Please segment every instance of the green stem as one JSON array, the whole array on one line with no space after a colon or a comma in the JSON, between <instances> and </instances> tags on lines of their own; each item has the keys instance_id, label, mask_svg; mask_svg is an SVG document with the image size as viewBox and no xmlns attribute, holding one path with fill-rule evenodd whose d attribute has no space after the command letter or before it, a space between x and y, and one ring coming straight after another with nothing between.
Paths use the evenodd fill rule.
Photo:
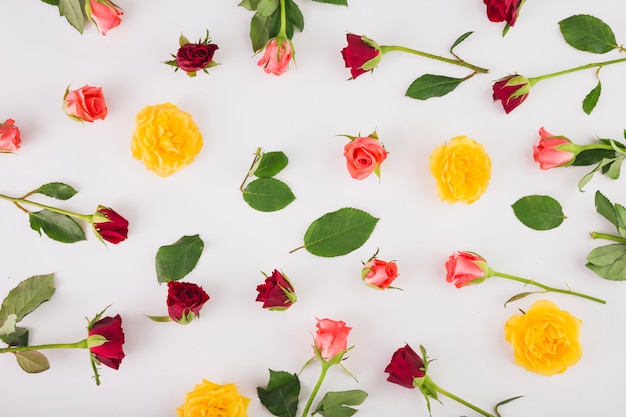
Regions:
<instances>
[{"instance_id":1,"label":"green stem","mask_svg":"<svg viewBox=\"0 0 626 417\"><path fill-rule=\"evenodd\" d=\"M75 343L48 344L29 346L17 346L4 348L0 348L0 353L7 353L14 352L29 351L49 349L57 349L76 348L80 348L84 349L88 348L88 339L84 339L80 341Z\"/></svg>"},{"instance_id":2,"label":"green stem","mask_svg":"<svg viewBox=\"0 0 626 417\"><path fill-rule=\"evenodd\" d=\"M626 243L626 238L625 238L618 236L603 233L595 232L595 231L590 233L591 238L594 239L603 239L617 242L622 243Z\"/></svg>"},{"instance_id":3,"label":"green stem","mask_svg":"<svg viewBox=\"0 0 626 417\"><path fill-rule=\"evenodd\" d=\"M381 54L384 54L390 51L396 51L405 52L440 61L460 66L471 69L477 73L489 73L488 69L476 66L468 63L460 59L453 59L440 56L428 53L405 47L401 46L380 46Z\"/></svg>"},{"instance_id":4,"label":"green stem","mask_svg":"<svg viewBox=\"0 0 626 417\"><path fill-rule=\"evenodd\" d=\"M253 175L257 167L257 164L261 157L261 153L262 149L258 147L255 153L255 155L252 163L245 177L240 186L240 191L243 192L245 183L251 175Z\"/></svg>"},{"instance_id":5,"label":"green stem","mask_svg":"<svg viewBox=\"0 0 626 417\"><path fill-rule=\"evenodd\" d=\"M559 76L587 69L598 67L614 64L622 62L626 62L626 57L618 59L596 63L592 63L585 65L544 75L536 77L528 78L528 80L531 86L542 80Z\"/></svg>"},{"instance_id":6,"label":"green stem","mask_svg":"<svg viewBox=\"0 0 626 417\"><path fill-rule=\"evenodd\" d=\"M81 219L87 222L92 223L93 219L93 215L85 215L68 211L29 200L22 198L17 198L4 195L0 193L0 199L2 199L13 202L17 206L20 208L22 204L26 204L58 213Z\"/></svg>"},{"instance_id":7,"label":"green stem","mask_svg":"<svg viewBox=\"0 0 626 417\"><path fill-rule=\"evenodd\" d=\"M553 288L535 281L515 276L494 271L493 275L512 280L539 287L549 292L553 292L573 295L597 302L602 304L606 304L606 301L601 299L584 294L568 290Z\"/></svg>"},{"instance_id":8,"label":"green stem","mask_svg":"<svg viewBox=\"0 0 626 417\"><path fill-rule=\"evenodd\" d=\"M446 396L460 403L482 415L486 417L495 417L495 416L470 403L455 395L447 391L436 385L435 384L435 388L437 392Z\"/></svg>"},{"instance_id":9,"label":"green stem","mask_svg":"<svg viewBox=\"0 0 626 417\"><path fill-rule=\"evenodd\" d=\"M322 369L318 380L312 391L310 396L306 404L303 412L301 417L305 417L307 416L315 397L319 390L325 377L327 372L331 365L328 362L322 361Z\"/></svg>"},{"instance_id":10,"label":"green stem","mask_svg":"<svg viewBox=\"0 0 626 417\"><path fill-rule=\"evenodd\" d=\"M280 0L280 27L278 37L287 38L286 31L286 7L285 0Z\"/></svg>"}]
</instances>

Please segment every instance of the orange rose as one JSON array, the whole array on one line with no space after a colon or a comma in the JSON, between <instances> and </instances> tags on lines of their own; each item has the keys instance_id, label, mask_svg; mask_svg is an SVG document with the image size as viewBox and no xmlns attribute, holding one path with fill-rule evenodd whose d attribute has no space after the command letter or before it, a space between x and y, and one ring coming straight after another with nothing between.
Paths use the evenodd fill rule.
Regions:
<instances>
[{"instance_id":1,"label":"orange rose","mask_svg":"<svg viewBox=\"0 0 626 417\"><path fill-rule=\"evenodd\" d=\"M353 179L363 179L367 177L373 172L380 178L380 166L387 157L388 153L378 139L376 132L367 137L360 137L354 138L350 136L351 140L344 148L344 154L348 171Z\"/></svg>"}]
</instances>

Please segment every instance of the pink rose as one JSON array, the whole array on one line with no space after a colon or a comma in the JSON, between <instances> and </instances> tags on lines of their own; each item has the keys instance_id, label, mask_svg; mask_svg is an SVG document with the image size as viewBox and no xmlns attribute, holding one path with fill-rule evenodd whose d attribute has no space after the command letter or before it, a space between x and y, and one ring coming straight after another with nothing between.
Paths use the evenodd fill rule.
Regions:
<instances>
[{"instance_id":1,"label":"pink rose","mask_svg":"<svg viewBox=\"0 0 626 417\"><path fill-rule=\"evenodd\" d=\"M317 319L317 330L315 338L315 351L325 362L333 359L338 356L337 361L342 357L337 355L343 355L347 349L347 338L351 328L346 326L346 323L342 321L336 321L326 318L322 319Z\"/></svg>"},{"instance_id":2,"label":"pink rose","mask_svg":"<svg viewBox=\"0 0 626 417\"><path fill-rule=\"evenodd\" d=\"M279 76L288 70L289 63L292 58L292 48L291 43L288 39L283 40L279 48L276 39L272 39L266 46L264 56L258 61L257 65L263 68L266 73L270 73Z\"/></svg>"},{"instance_id":3,"label":"pink rose","mask_svg":"<svg viewBox=\"0 0 626 417\"><path fill-rule=\"evenodd\" d=\"M346 68L350 68L352 79L355 79L366 72L371 71L378 63L380 59L380 49L371 45L374 42L363 36L352 34L347 34L346 36L348 44L341 52Z\"/></svg>"},{"instance_id":4,"label":"pink rose","mask_svg":"<svg viewBox=\"0 0 626 417\"><path fill-rule=\"evenodd\" d=\"M533 159L540 164L540 169L546 170L551 168L564 166L568 165L574 161L576 154L562 148L567 148L571 141L563 136L555 136L548 132L542 127L539 130L540 139L538 145L533 146Z\"/></svg>"},{"instance_id":5,"label":"pink rose","mask_svg":"<svg viewBox=\"0 0 626 417\"><path fill-rule=\"evenodd\" d=\"M495 82L492 88L494 101L500 100L504 110L508 114L525 101L530 91L531 86L527 78L518 74L514 74L500 79Z\"/></svg>"},{"instance_id":6,"label":"pink rose","mask_svg":"<svg viewBox=\"0 0 626 417\"><path fill-rule=\"evenodd\" d=\"M447 271L446 281L451 283L454 282L457 288L472 284L478 284L482 282L492 274L492 272L487 264L486 260L477 254L464 251L452 254L444 265Z\"/></svg>"},{"instance_id":7,"label":"pink rose","mask_svg":"<svg viewBox=\"0 0 626 417\"><path fill-rule=\"evenodd\" d=\"M103 36L111 29L120 25L121 21L121 17L124 13L119 7L109 0L89 0L91 11L91 18L97 26Z\"/></svg>"},{"instance_id":8,"label":"pink rose","mask_svg":"<svg viewBox=\"0 0 626 417\"><path fill-rule=\"evenodd\" d=\"M104 97L102 92L102 88L86 85L76 90L67 91L64 97L63 108L68 116L75 120L81 121L92 122L97 119L104 120L107 114L107 109Z\"/></svg>"},{"instance_id":9,"label":"pink rose","mask_svg":"<svg viewBox=\"0 0 626 417\"><path fill-rule=\"evenodd\" d=\"M362 273L362 280L368 285L380 289L384 289L388 288L398 275L396 263L383 261L376 258L372 258L363 266Z\"/></svg>"},{"instance_id":10,"label":"pink rose","mask_svg":"<svg viewBox=\"0 0 626 417\"><path fill-rule=\"evenodd\" d=\"M360 180L366 178L373 172L380 177L380 165L386 158L388 153L378 139L374 137L359 137L352 140L344 146L344 155L346 159L347 168L352 178Z\"/></svg>"},{"instance_id":11,"label":"pink rose","mask_svg":"<svg viewBox=\"0 0 626 417\"><path fill-rule=\"evenodd\" d=\"M490 21L495 22L499 22L506 21L509 26L514 26L516 20L518 16L522 0L482 0L487 7L487 14Z\"/></svg>"},{"instance_id":12,"label":"pink rose","mask_svg":"<svg viewBox=\"0 0 626 417\"><path fill-rule=\"evenodd\" d=\"M14 126L14 119L7 119L4 123L0 123L0 153L10 153L20 148L21 139L20 138L20 131L18 127Z\"/></svg>"}]
</instances>

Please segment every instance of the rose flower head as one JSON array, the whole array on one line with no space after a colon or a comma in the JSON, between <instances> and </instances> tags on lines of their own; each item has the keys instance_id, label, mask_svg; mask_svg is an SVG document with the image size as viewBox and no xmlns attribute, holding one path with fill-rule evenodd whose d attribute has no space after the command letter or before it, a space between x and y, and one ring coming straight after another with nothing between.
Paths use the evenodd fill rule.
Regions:
<instances>
[{"instance_id":1,"label":"rose flower head","mask_svg":"<svg viewBox=\"0 0 626 417\"><path fill-rule=\"evenodd\" d=\"M363 137L354 137L346 135L351 141L344 146L344 155L346 158L346 165L349 173L352 178L360 180L366 178L373 172L380 178L381 166L382 162L387 158L388 153L381 142L379 140L376 132L372 132L369 136Z\"/></svg>"},{"instance_id":2,"label":"rose flower head","mask_svg":"<svg viewBox=\"0 0 626 417\"><path fill-rule=\"evenodd\" d=\"M424 361L407 343L405 346L400 348L393 353L391 361L387 366L384 371L389 374L387 381L397 384L410 389L415 388L414 380L417 378L424 378L426 374Z\"/></svg>"},{"instance_id":3,"label":"rose flower head","mask_svg":"<svg viewBox=\"0 0 626 417\"><path fill-rule=\"evenodd\" d=\"M438 147L431 153L429 161L431 173L435 179L440 200L450 203L462 202L466 204L470 204L478 200L487 189L491 174L491 159L481 144L465 136L458 136L451 139L449 143Z\"/></svg>"},{"instance_id":4,"label":"rose flower head","mask_svg":"<svg viewBox=\"0 0 626 417\"><path fill-rule=\"evenodd\" d=\"M393 261L388 262L378 259L375 253L363 266L361 273L361 277L365 284L371 287L382 290L389 288L395 288L390 286L397 277L398 275L397 264Z\"/></svg>"},{"instance_id":5,"label":"rose flower head","mask_svg":"<svg viewBox=\"0 0 626 417\"><path fill-rule=\"evenodd\" d=\"M257 286L258 295L255 301L263 302L263 308L280 311L288 309L297 300L294 288L292 284L285 274L274 269L271 275L266 277L265 282Z\"/></svg>"},{"instance_id":6,"label":"rose flower head","mask_svg":"<svg viewBox=\"0 0 626 417\"><path fill-rule=\"evenodd\" d=\"M289 39L272 38L266 45L264 54L258 62L257 65L263 68L266 73L270 73L279 76L286 72L288 69L289 63L294 55L293 46Z\"/></svg>"},{"instance_id":7,"label":"rose flower head","mask_svg":"<svg viewBox=\"0 0 626 417\"><path fill-rule=\"evenodd\" d=\"M568 367L576 364L582 356L582 348L579 342L581 321L566 311L559 309L556 304L548 300L539 300L533 304L525 314L516 314L509 318L505 325L505 339L513 346L515 362L527 370L548 376L564 372Z\"/></svg>"},{"instance_id":8,"label":"rose flower head","mask_svg":"<svg viewBox=\"0 0 626 417\"><path fill-rule=\"evenodd\" d=\"M16 150L20 148L21 140L20 135L21 133L18 127L14 125L14 119L7 119L4 123L0 123L0 153L11 153Z\"/></svg>"},{"instance_id":9,"label":"rose flower head","mask_svg":"<svg viewBox=\"0 0 626 417\"><path fill-rule=\"evenodd\" d=\"M213 58L215 51L219 49L218 45L211 42L207 29L205 39L199 39L197 43L191 43L186 37L181 34L179 41L180 46L176 54L171 56L175 59L164 62L174 67L176 72L179 69L184 70L189 77L195 77L198 71L203 71L208 74L207 69L220 64L214 62Z\"/></svg>"},{"instance_id":10,"label":"rose flower head","mask_svg":"<svg viewBox=\"0 0 626 417\"><path fill-rule=\"evenodd\" d=\"M483 0L483 1L487 8L487 15L489 20L493 22L499 22L506 21L509 26L514 26L518 16L521 5L524 0Z\"/></svg>"},{"instance_id":11,"label":"rose flower head","mask_svg":"<svg viewBox=\"0 0 626 417\"><path fill-rule=\"evenodd\" d=\"M122 348L125 338L121 325L122 320L119 314L113 317L106 316L101 318L101 312L89 323L88 330L88 343L90 351L96 361L109 367L117 370L122 360L125 356ZM98 383L98 377L96 374L96 382Z\"/></svg>"},{"instance_id":12,"label":"rose flower head","mask_svg":"<svg viewBox=\"0 0 626 417\"><path fill-rule=\"evenodd\" d=\"M530 91L531 84L527 78L518 74L514 74L500 79L495 82L492 88L493 90L493 100L495 101L500 100L506 115L525 101Z\"/></svg>"},{"instance_id":13,"label":"rose flower head","mask_svg":"<svg viewBox=\"0 0 626 417\"><path fill-rule=\"evenodd\" d=\"M94 21L103 36L110 30L121 24L121 16L124 14L122 9L109 0L87 0L86 5L87 15Z\"/></svg>"},{"instance_id":14,"label":"rose flower head","mask_svg":"<svg viewBox=\"0 0 626 417\"><path fill-rule=\"evenodd\" d=\"M450 283L454 283L457 288L469 285L482 283L489 277L493 275L493 271L488 265L486 260L479 255L471 252L463 251L452 253L445 264L445 267L447 272L446 281Z\"/></svg>"},{"instance_id":15,"label":"rose flower head","mask_svg":"<svg viewBox=\"0 0 626 417\"><path fill-rule=\"evenodd\" d=\"M136 127L131 138L131 151L134 158L143 161L147 169L162 177L166 177L183 168L193 161L203 146L203 139L198 127L190 114L181 110L175 105L171 103L165 103L151 106L147 106L140 110L136 117Z\"/></svg>"},{"instance_id":16,"label":"rose flower head","mask_svg":"<svg viewBox=\"0 0 626 417\"><path fill-rule=\"evenodd\" d=\"M540 169L545 170L557 167L561 167L569 165L574 162L577 153L576 146L567 138L563 136L555 136L548 132L542 127L539 130L540 139L537 145L533 146L533 157L536 162L540 164Z\"/></svg>"},{"instance_id":17,"label":"rose flower head","mask_svg":"<svg viewBox=\"0 0 626 417\"><path fill-rule=\"evenodd\" d=\"M250 400L239 393L235 384L231 384L219 385L205 379L203 379L201 383L196 385L192 391L186 394L184 402L176 411L177 417L248 417L247 410Z\"/></svg>"},{"instance_id":18,"label":"rose flower head","mask_svg":"<svg viewBox=\"0 0 626 417\"><path fill-rule=\"evenodd\" d=\"M374 69L380 61L382 55L379 45L375 42L367 37L349 33L346 36L348 44L341 52L346 68L350 68L351 74L351 79L355 79L359 76Z\"/></svg>"},{"instance_id":19,"label":"rose flower head","mask_svg":"<svg viewBox=\"0 0 626 417\"><path fill-rule=\"evenodd\" d=\"M105 240L110 243L117 244L127 239L129 222L115 211L112 209L99 205L93 217L93 228L96 235L100 240Z\"/></svg>"},{"instance_id":20,"label":"rose flower head","mask_svg":"<svg viewBox=\"0 0 626 417\"><path fill-rule=\"evenodd\" d=\"M346 326L346 322L333 320L326 318L322 319L317 319L317 329L314 342L314 348L316 355L325 362L339 363L347 351L347 338L351 328Z\"/></svg>"},{"instance_id":21,"label":"rose flower head","mask_svg":"<svg viewBox=\"0 0 626 417\"><path fill-rule=\"evenodd\" d=\"M203 306L210 298L208 294L199 286L193 283L170 281L168 284L168 293L166 302L170 319L180 324L189 324L197 315L198 317Z\"/></svg>"},{"instance_id":22,"label":"rose flower head","mask_svg":"<svg viewBox=\"0 0 626 417\"><path fill-rule=\"evenodd\" d=\"M74 120L82 122L92 122L99 119L103 121L106 117L108 111L101 87L95 87L86 85L80 88L70 91L69 85L65 92L62 107L67 115Z\"/></svg>"}]
</instances>

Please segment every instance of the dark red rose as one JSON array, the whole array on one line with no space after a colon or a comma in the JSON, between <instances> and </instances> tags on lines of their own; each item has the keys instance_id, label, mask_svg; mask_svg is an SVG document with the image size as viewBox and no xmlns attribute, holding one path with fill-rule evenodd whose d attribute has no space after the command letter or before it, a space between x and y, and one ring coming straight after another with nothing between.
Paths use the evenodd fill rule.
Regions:
<instances>
[{"instance_id":1,"label":"dark red rose","mask_svg":"<svg viewBox=\"0 0 626 417\"><path fill-rule=\"evenodd\" d=\"M531 85L526 77L516 74L502 78L496 81L493 86L493 101L501 100L501 103L506 113L509 113L522 103L523 103L529 94Z\"/></svg>"},{"instance_id":2,"label":"dark red rose","mask_svg":"<svg viewBox=\"0 0 626 417\"><path fill-rule=\"evenodd\" d=\"M522 0L483 0L485 5L487 6L487 14L490 21L495 22L499 22L506 21L510 27L514 25L518 16Z\"/></svg>"},{"instance_id":3,"label":"dark red rose","mask_svg":"<svg viewBox=\"0 0 626 417\"><path fill-rule=\"evenodd\" d=\"M369 61L380 56L380 50L376 48L364 41L362 36L351 34L346 34L348 45L341 52L345 63L345 67L351 69L352 78L354 79L366 72L371 71L375 65L371 68L363 69L363 65Z\"/></svg>"},{"instance_id":4,"label":"dark red rose","mask_svg":"<svg viewBox=\"0 0 626 417\"><path fill-rule=\"evenodd\" d=\"M90 350L100 363L117 370L122 360L125 356L122 347L125 340L123 331L121 326L122 320L119 314L114 317L105 317L100 319L91 325L88 330L88 336L98 335L103 337L107 340L103 345L91 347Z\"/></svg>"},{"instance_id":5,"label":"dark red rose","mask_svg":"<svg viewBox=\"0 0 626 417\"><path fill-rule=\"evenodd\" d=\"M178 50L176 56L176 63L180 69L186 72L190 72L192 73L206 68L212 61L214 53L219 48L216 44L208 43L210 44L198 43L188 43L181 46Z\"/></svg>"},{"instance_id":6,"label":"dark red rose","mask_svg":"<svg viewBox=\"0 0 626 417\"><path fill-rule=\"evenodd\" d=\"M389 373L388 381L395 383L410 389L415 388L412 381L416 378L421 378L425 376L424 365L423 359L406 343L405 346L398 349L393 355L391 361L385 369L385 372Z\"/></svg>"},{"instance_id":7,"label":"dark red rose","mask_svg":"<svg viewBox=\"0 0 626 417\"><path fill-rule=\"evenodd\" d=\"M103 216L109 221L100 221L94 220L93 226L97 235L103 239L111 243L116 244L127 239L128 231L128 222L126 219L110 208L102 206L98 206L96 216L99 215Z\"/></svg>"},{"instance_id":8,"label":"dark red rose","mask_svg":"<svg viewBox=\"0 0 626 417\"><path fill-rule=\"evenodd\" d=\"M290 307L296 300L295 291L292 285L286 277L282 273L275 269L271 276L267 277L264 284L258 285L256 289L259 293L255 301L263 302L263 308L266 308L274 310L284 310Z\"/></svg>"},{"instance_id":9,"label":"dark red rose","mask_svg":"<svg viewBox=\"0 0 626 417\"><path fill-rule=\"evenodd\" d=\"M183 324L187 324L192 321L194 317L199 315L200 310L210 297L201 287L193 283L170 281L168 284L168 289L167 304L169 317L176 322Z\"/></svg>"}]
</instances>

